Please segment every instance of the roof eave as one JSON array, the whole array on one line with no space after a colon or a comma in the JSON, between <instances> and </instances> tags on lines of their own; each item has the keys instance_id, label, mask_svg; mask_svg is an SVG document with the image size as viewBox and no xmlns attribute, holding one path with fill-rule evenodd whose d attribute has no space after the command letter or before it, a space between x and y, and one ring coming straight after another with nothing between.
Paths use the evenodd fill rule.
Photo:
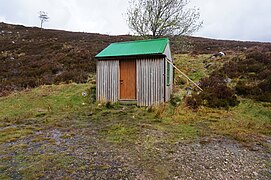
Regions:
<instances>
[{"instance_id":1,"label":"roof eave","mask_svg":"<svg viewBox=\"0 0 271 180\"><path fill-rule=\"evenodd\" d=\"M164 54L159 53L157 54L148 54L130 55L114 56L109 56L99 57L95 57L95 59L100 60L106 60L121 59L135 59L150 58L160 58L158 57L163 58L167 56Z\"/></svg>"}]
</instances>

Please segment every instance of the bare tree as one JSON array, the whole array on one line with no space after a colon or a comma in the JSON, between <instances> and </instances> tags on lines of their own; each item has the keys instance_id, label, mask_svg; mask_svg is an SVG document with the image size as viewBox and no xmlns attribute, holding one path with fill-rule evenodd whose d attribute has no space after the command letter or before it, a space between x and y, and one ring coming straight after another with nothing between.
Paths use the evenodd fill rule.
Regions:
<instances>
[{"instance_id":1,"label":"bare tree","mask_svg":"<svg viewBox=\"0 0 271 180\"><path fill-rule=\"evenodd\" d=\"M191 34L196 31L201 27L203 22L199 20L200 18L199 10L194 8L186 8L190 0L137 0L135 1L130 1L130 6L127 12L127 21L130 29L136 33L142 36L150 35L154 37L160 36L179 35L187 35Z\"/></svg>"},{"instance_id":2,"label":"bare tree","mask_svg":"<svg viewBox=\"0 0 271 180\"><path fill-rule=\"evenodd\" d=\"M43 27L43 25L44 22L48 22L49 20L48 13L43 11L40 11L39 14L39 16L38 16L41 22L41 31Z\"/></svg>"}]
</instances>

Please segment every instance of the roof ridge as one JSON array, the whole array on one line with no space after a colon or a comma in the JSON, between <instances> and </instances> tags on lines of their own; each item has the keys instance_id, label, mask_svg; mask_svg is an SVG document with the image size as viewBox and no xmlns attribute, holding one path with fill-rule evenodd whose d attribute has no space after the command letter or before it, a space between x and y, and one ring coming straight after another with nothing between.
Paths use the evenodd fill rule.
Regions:
<instances>
[{"instance_id":1,"label":"roof ridge","mask_svg":"<svg viewBox=\"0 0 271 180\"><path fill-rule=\"evenodd\" d=\"M110 43L113 44L120 44L133 43L142 42L157 41L165 40L169 41L169 38L160 38L156 39L148 39L140 40L130 41L118 42Z\"/></svg>"}]
</instances>

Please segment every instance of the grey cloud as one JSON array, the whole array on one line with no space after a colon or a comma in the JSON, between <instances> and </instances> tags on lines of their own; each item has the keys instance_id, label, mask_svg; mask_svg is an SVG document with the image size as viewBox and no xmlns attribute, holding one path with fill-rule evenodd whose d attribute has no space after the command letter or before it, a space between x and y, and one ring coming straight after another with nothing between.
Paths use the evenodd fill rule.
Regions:
<instances>
[{"instance_id":1,"label":"grey cloud","mask_svg":"<svg viewBox=\"0 0 271 180\"><path fill-rule=\"evenodd\" d=\"M192 4L197 6L200 8L201 16L204 21L203 28L195 35L214 38L225 39L245 40L264 41L271 41L271 32L267 30L271 28L271 0L260 0L262 1L254 0L203 0L192 0Z\"/></svg>"},{"instance_id":2,"label":"grey cloud","mask_svg":"<svg viewBox=\"0 0 271 180\"><path fill-rule=\"evenodd\" d=\"M39 26L38 12L41 10L47 11L50 18L49 22L44 24L45 28L60 29L75 31L115 34L126 34L130 32L125 21L124 15L128 6L128 0L43 0L0 0L0 21L11 23L21 24L29 26ZM250 40L263 41L271 41L271 11L271 0L191 0L191 6L195 6L200 8L201 16L204 22L203 27L194 35L199 36L223 39Z\"/></svg>"}]
</instances>

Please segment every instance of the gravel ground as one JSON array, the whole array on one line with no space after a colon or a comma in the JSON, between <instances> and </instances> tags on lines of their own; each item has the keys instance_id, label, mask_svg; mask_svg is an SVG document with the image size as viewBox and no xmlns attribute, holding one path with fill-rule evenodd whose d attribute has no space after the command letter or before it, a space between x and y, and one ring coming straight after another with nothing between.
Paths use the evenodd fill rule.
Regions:
<instances>
[{"instance_id":1,"label":"gravel ground","mask_svg":"<svg viewBox=\"0 0 271 180\"><path fill-rule=\"evenodd\" d=\"M1 158L9 156L10 160L4 163L10 168L5 169L5 173L11 174L12 179L19 179L26 178L19 172L30 167L21 167L20 164L28 162L25 158L18 160L18 155L22 155L25 157L34 157L42 154L46 155L59 154L59 157L68 157L72 159L65 167L52 168L57 165L53 164L45 169L40 178L43 179L53 179L69 177L73 179L89 178L92 179L261 179L265 180L271 178L271 170L270 166L271 160L271 155L267 150L260 146L249 148L245 147L233 140L223 137L210 138L212 137L201 138L191 141L183 141L175 143L164 143L162 139L163 133L149 130L147 135L142 132L142 138L132 143L124 143L118 144L106 141L98 135L96 130L82 129L71 138L62 138L62 135L66 133L61 130L55 129L37 133L41 135L55 139L55 143L50 143L46 141L36 142L29 138L11 143L1 144L0 148L11 148L18 144L27 144L27 148L21 149L17 149L7 154L0 155Z\"/></svg>"},{"instance_id":2,"label":"gravel ground","mask_svg":"<svg viewBox=\"0 0 271 180\"><path fill-rule=\"evenodd\" d=\"M248 150L247 148L242 147L234 141L224 138L223 138L213 140L209 143L205 144L197 143L193 143L185 145L178 145L177 151L172 154L171 159L172 163L176 162L179 164L178 168L175 179L269 179L271 176L270 161L271 155L261 150L255 151Z\"/></svg>"}]
</instances>

